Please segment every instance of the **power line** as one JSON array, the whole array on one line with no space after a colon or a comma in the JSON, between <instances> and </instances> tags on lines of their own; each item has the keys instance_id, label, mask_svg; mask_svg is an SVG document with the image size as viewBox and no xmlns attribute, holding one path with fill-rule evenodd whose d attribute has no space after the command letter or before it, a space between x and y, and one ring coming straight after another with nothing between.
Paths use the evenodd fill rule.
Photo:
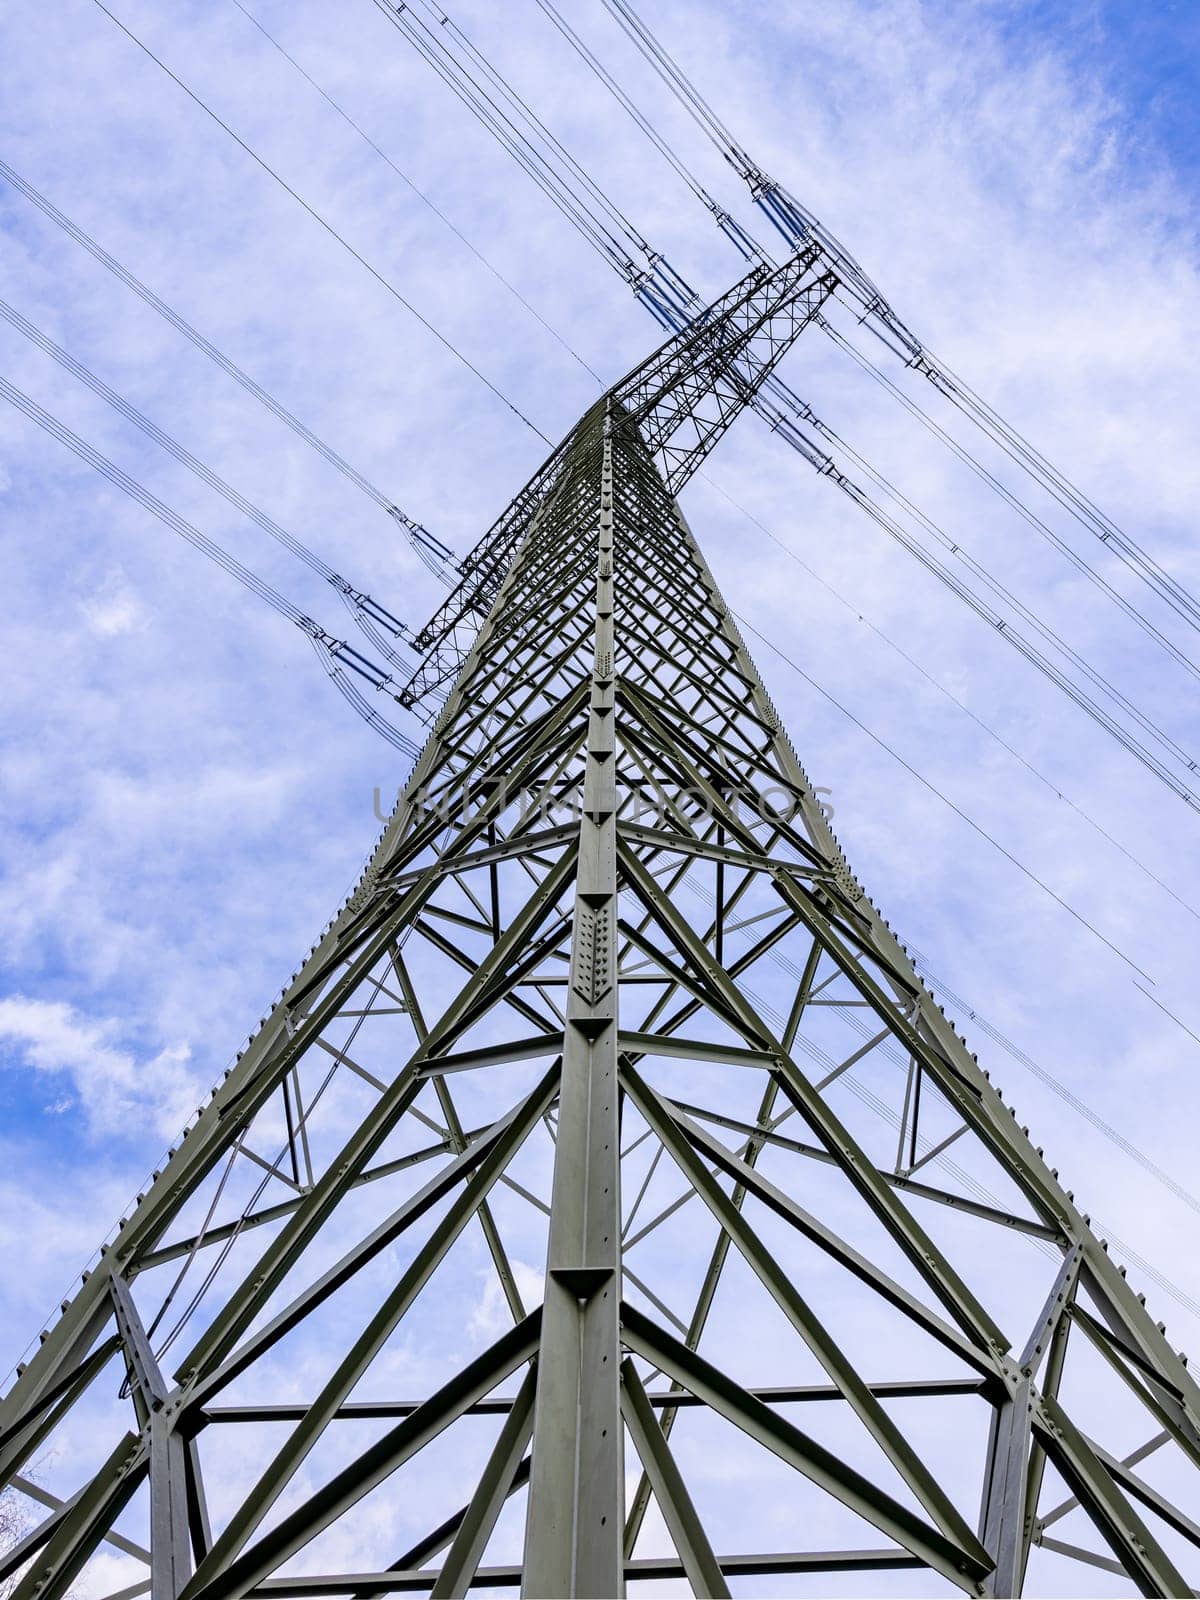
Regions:
<instances>
[{"instance_id":1,"label":"power line","mask_svg":"<svg viewBox=\"0 0 1200 1600\"><path fill-rule=\"evenodd\" d=\"M957 575L940 558L915 539L867 493L841 470L832 456L799 433L781 413L776 415L775 424L787 441L870 518L1126 750L1193 810L1200 810L1200 797L1129 731ZM1198 762L1159 725L1141 710L962 547L850 447L839 441L874 483L971 570L993 594L1003 599L1051 647L1068 658L1083 675L1117 704L1177 762L1192 774L1198 771Z\"/></svg>"},{"instance_id":2,"label":"power line","mask_svg":"<svg viewBox=\"0 0 1200 1600\"><path fill-rule=\"evenodd\" d=\"M870 327L899 359L925 377L1077 521L1192 627L1200 631L1200 603L1176 578L1104 513L1024 437L911 333L845 246L809 210L753 160L627 0L604 0L605 6L637 48L723 156L748 185L752 198L792 249L815 239L824 247L856 305L856 318ZM1058 546L1067 559L1090 572L1094 571L994 480L993 487ZM1169 642L1097 574L1093 575L1116 603L1170 649ZM656 131L644 129L674 167L675 158ZM930 423L931 429L977 469L978 464ZM644 120L621 91L617 96L640 125ZM545 11L548 0L537 0ZM898 349L887 335L899 340Z\"/></svg>"},{"instance_id":3,"label":"power line","mask_svg":"<svg viewBox=\"0 0 1200 1600\"><path fill-rule=\"evenodd\" d=\"M723 156L731 151L744 156L729 131L692 83L680 71L670 56L632 9L620 0L604 0L607 8L673 91Z\"/></svg>"},{"instance_id":4,"label":"power line","mask_svg":"<svg viewBox=\"0 0 1200 1600\"><path fill-rule=\"evenodd\" d=\"M354 679L365 680L373 690L389 692L394 699L396 687L386 673L358 651L329 633L304 612L210 537L206 535L1 375L0 395L115 486L306 635L314 647L326 673L361 717L403 754L415 759L419 747L371 706Z\"/></svg>"},{"instance_id":5,"label":"power line","mask_svg":"<svg viewBox=\"0 0 1200 1600\"><path fill-rule=\"evenodd\" d=\"M1193 627L1200 627L1200 602L1066 477L942 362L935 362L936 375L954 390L950 398L960 402L974 422L1056 499L1080 523L1175 608L1182 616L1185 610ZM936 358L924 347L926 361L933 366Z\"/></svg>"},{"instance_id":6,"label":"power line","mask_svg":"<svg viewBox=\"0 0 1200 1600\"><path fill-rule=\"evenodd\" d=\"M1112 736L1193 808L1200 806L1200 800L1185 782L1179 782L1141 743L1054 664L931 552L922 546L857 485L842 475L831 457L826 457L825 472L866 514L1004 638ZM965 547L912 503L902 492L826 425L819 424L884 494L898 505L951 555L963 563L988 591L1011 607L1034 632L1122 710L1189 773L1196 773L1200 764L1159 724L1141 709L984 566Z\"/></svg>"},{"instance_id":7,"label":"power line","mask_svg":"<svg viewBox=\"0 0 1200 1600\"><path fill-rule=\"evenodd\" d=\"M992 727L859 609L856 603L843 594L707 473L702 471L700 476L788 557L798 565L926 681L961 711L1082 819L1194 918L1200 921L1200 912L1078 804L1062 791L1058 785Z\"/></svg>"},{"instance_id":8,"label":"power line","mask_svg":"<svg viewBox=\"0 0 1200 1600\"><path fill-rule=\"evenodd\" d=\"M321 557L255 505L40 330L13 307L0 298L0 316L185 467L334 588L376 646L396 665L404 666L380 632L381 628L395 640L407 639L409 627L366 593L353 586Z\"/></svg>"},{"instance_id":9,"label":"power line","mask_svg":"<svg viewBox=\"0 0 1200 1600\"><path fill-rule=\"evenodd\" d=\"M985 467L919 406L827 319L819 315L814 319L837 347L865 371L952 453L989 487L1044 539L1055 547L1071 565L1097 587L1193 675L1200 676L1200 669L1146 619L1087 562L1081 557L1043 520L1013 494L994 473ZM1162 591L1161 596L1176 614L1195 629L1200 622L1200 609L1193 606L1183 590L1177 595Z\"/></svg>"},{"instance_id":10,"label":"power line","mask_svg":"<svg viewBox=\"0 0 1200 1600\"><path fill-rule=\"evenodd\" d=\"M489 130L600 255L624 274L628 253L607 226L594 217L569 180L563 176L529 140L469 73L461 68L439 38L417 16L396 12L381 0L375 2L388 21L400 30L447 86Z\"/></svg>"},{"instance_id":11,"label":"power line","mask_svg":"<svg viewBox=\"0 0 1200 1600\"><path fill-rule=\"evenodd\" d=\"M735 613L741 625L756 637L843 715L988 843L1020 872L1136 973L1151 983L1156 982L1115 944L1102 933L1085 917L935 785L800 666L797 662L739 613Z\"/></svg>"},{"instance_id":12,"label":"power line","mask_svg":"<svg viewBox=\"0 0 1200 1600\"><path fill-rule=\"evenodd\" d=\"M911 945L907 945L908 956L925 978L930 990L935 990L961 1014L1036 1078L1193 1211L1200 1215L1200 1200L1095 1111L1058 1078L1007 1037L932 971L926 958ZM1161 1010L1166 1010L1154 996L1140 986L1134 985Z\"/></svg>"},{"instance_id":13,"label":"power line","mask_svg":"<svg viewBox=\"0 0 1200 1600\"><path fill-rule=\"evenodd\" d=\"M693 194L715 218L718 225L746 260L769 264L769 256L705 188L676 151L626 92L616 78L570 25L550 0L537 0L538 5L581 57Z\"/></svg>"},{"instance_id":14,"label":"power line","mask_svg":"<svg viewBox=\"0 0 1200 1600\"><path fill-rule=\"evenodd\" d=\"M100 0L93 0L94 4L214 122L316 222L349 254L451 354L465 367L511 412L528 428L549 446L552 442L497 385L490 380L466 355L404 296L391 280L376 268L319 212L311 205L195 92L174 72Z\"/></svg>"},{"instance_id":15,"label":"power line","mask_svg":"<svg viewBox=\"0 0 1200 1600\"><path fill-rule=\"evenodd\" d=\"M1200 1302L1097 1219L1093 1219L1097 1231L1140 1272L1193 1316L1200 1320ZM939 1167L967 1193L985 1204L1003 1206L1002 1197L923 1135L918 1135L917 1146L923 1157ZM902 1125L902 1118L851 1070L841 1071L837 1080L871 1112L897 1131ZM827 1075L838 1070L839 1063L813 1040L800 1033L794 1044ZM768 1000L739 985L747 1000L779 1030L786 1020ZM1060 1252L1046 1239L1023 1234L1031 1246L1054 1261L1060 1259ZM772 951L767 958L798 979L800 975L794 964ZM860 1037L870 1037L869 1025L844 1016ZM1174 1181L1147 1161L1148 1170L1174 1190ZM771 1132L796 1112L791 1106L770 1124ZM689 888L710 903L715 903L707 891L689 882ZM908 1065L893 1052L886 1051L887 1058L903 1069ZM1186 1190L1180 1193L1190 1200Z\"/></svg>"},{"instance_id":16,"label":"power line","mask_svg":"<svg viewBox=\"0 0 1200 1600\"><path fill-rule=\"evenodd\" d=\"M717 205L696 177L648 119L625 94L616 80L551 2L551 0L536 0L537 4L610 92L626 110L642 131L695 196L712 209Z\"/></svg>"},{"instance_id":17,"label":"power line","mask_svg":"<svg viewBox=\"0 0 1200 1600\"><path fill-rule=\"evenodd\" d=\"M376 504L398 521L423 558L438 562L444 567L454 561L453 553L420 524L403 512L388 496L184 318L1 158L0 176L193 345Z\"/></svg>"},{"instance_id":18,"label":"power line","mask_svg":"<svg viewBox=\"0 0 1200 1600\"><path fill-rule=\"evenodd\" d=\"M405 22L404 12L410 13L411 17L432 39L437 39L431 29L415 15L418 7L426 13L443 34L454 37L482 71L503 100L528 124L552 152L556 161L573 175L573 179L607 216L612 227L624 235L634 248L647 254L651 253L647 240L605 191L593 180L588 172L476 47L470 38L440 6L436 8L422 0L411 0L411 4L396 12L400 21Z\"/></svg>"},{"instance_id":19,"label":"power line","mask_svg":"<svg viewBox=\"0 0 1200 1600\"><path fill-rule=\"evenodd\" d=\"M384 0L374 0L379 10L519 165L600 256L622 278L663 327L675 327L698 307L696 292L645 239L595 181L443 10L422 6L437 25L431 28L410 4L395 10ZM447 38L471 59L465 62L453 53Z\"/></svg>"},{"instance_id":20,"label":"power line","mask_svg":"<svg viewBox=\"0 0 1200 1600\"><path fill-rule=\"evenodd\" d=\"M230 0L274 48L311 86L407 187L450 231L555 340L598 382L603 382L602 378L566 339L448 216L399 166L395 161L264 25L241 0Z\"/></svg>"},{"instance_id":21,"label":"power line","mask_svg":"<svg viewBox=\"0 0 1200 1600\"><path fill-rule=\"evenodd\" d=\"M1194 1042L1200 1045L1200 1037L1191 1028L1140 985L1135 982L1134 986L1154 1004L1159 1010Z\"/></svg>"}]
</instances>

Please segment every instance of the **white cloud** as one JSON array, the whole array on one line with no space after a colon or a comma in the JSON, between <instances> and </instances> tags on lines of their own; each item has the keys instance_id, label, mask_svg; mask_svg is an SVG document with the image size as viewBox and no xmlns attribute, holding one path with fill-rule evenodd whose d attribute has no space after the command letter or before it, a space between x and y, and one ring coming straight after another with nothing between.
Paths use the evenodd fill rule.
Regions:
<instances>
[{"instance_id":1,"label":"white cloud","mask_svg":"<svg viewBox=\"0 0 1200 1600\"><path fill-rule=\"evenodd\" d=\"M500 1337L512 1324L512 1314L494 1267L481 1270L481 1282L479 1295L471 1309L468 1324L472 1335L490 1342ZM541 1304L544 1297L544 1272L514 1257L510 1262L517 1289L527 1313Z\"/></svg>"},{"instance_id":2,"label":"white cloud","mask_svg":"<svg viewBox=\"0 0 1200 1600\"><path fill-rule=\"evenodd\" d=\"M15 1046L24 1064L55 1079L69 1080L95 1132L126 1131L132 1117L147 1123L161 1139L177 1132L195 1105L197 1088L194 1074L189 1070L190 1048L185 1042L168 1045L153 1056L141 1058L116 1043L120 1026L111 1019L95 1020L62 1001L47 1001L18 995L0 999L0 1038ZM61 1102L46 1108L55 1114L64 1108Z\"/></svg>"},{"instance_id":3,"label":"white cloud","mask_svg":"<svg viewBox=\"0 0 1200 1600\"><path fill-rule=\"evenodd\" d=\"M88 597L80 601L80 609L90 629L100 638L110 638L130 633L145 624L145 615L141 603L122 572L115 571Z\"/></svg>"}]
</instances>

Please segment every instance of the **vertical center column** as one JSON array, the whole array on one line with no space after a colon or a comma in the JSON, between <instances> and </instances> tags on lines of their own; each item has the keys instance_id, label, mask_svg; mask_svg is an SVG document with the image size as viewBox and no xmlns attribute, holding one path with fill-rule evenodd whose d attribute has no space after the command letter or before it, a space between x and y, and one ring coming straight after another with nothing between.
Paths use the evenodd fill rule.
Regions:
<instances>
[{"instance_id":1,"label":"vertical center column","mask_svg":"<svg viewBox=\"0 0 1200 1600\"><path fill-rule=\"evenodd\" d=\"M568 999L541 1342L539 1354L524 1572L525 1595L605 1597L624 1595L622 1548L624 1497L619 1382L620 1229L617 1052L615 781L613 626L613 491L610 413L606 411L600 489L593 669Z\"/></svg>"}]
</instances>

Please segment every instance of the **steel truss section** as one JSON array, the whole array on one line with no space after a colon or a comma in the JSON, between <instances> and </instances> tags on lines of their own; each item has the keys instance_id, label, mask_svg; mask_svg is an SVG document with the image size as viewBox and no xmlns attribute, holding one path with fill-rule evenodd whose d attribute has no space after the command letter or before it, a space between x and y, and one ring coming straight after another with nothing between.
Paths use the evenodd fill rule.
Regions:
<instances>
[{"instance_id":1,"label":"steel truss section","mask_svg":"<svg viewBox=\"0 0 1200 1600\"><path fill-rule=\"evenodd\" d=\"M591 414L598 415L611 403L623 426L636 427L660 465L669 488L677 493L742 409L752 402L784 353L816 317L838 283L816 247L806 247L775 268L757 267L615 386ZM456 675L479 626L488 613L519 542L539 509L548 503L567 471L574 433L552 453L462 564L462 580L413 642L426 653L400 697L407 706L437 708L436 692Z\"/></svg>"},{"instance_id":2,"label":"steel truss section","mask_svg":"<svg viewBox=\"0 0 1200 1600\"><path fill-rule=\"evenodd\" d=\"M40 1516L0 1563L19 1600L65 1597L82 1575L93 1591L189 1600L522 1588L527 1595L616 1595L668 1576L715 1596L770 1577L773 1592L812 1593L824 1575L856 1572L873 1592L911 1568L926 1593L1055 1592L1065 1562L1150 1595L1187 1595L1197 1574L1200 1397L1186 1367L930 994L843 855L672 492L684 470L672 441L697 460L761 381L825 291L801 257L781 276L755 275L590 410L509 510L448 615L485 614L360 881L0 1403L0 1478ZM445 618L425 632L434 682L447 664Z\"/></svg>"}]
</instances>

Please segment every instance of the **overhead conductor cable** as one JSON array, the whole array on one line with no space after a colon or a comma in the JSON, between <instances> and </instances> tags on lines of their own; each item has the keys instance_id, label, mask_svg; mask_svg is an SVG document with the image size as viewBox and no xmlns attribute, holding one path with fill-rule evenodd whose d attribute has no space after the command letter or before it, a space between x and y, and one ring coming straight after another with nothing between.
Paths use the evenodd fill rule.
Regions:
<instances>
[{"instance_id":1,"label":"overhead conductor cable","mask_svg":"<svg viewBox=\"0 0 1200 1600\"><path fill-rule=\"evenodd\" d=\"M354 587L321 557L246 498L41 331L12 306L0 298L0 316L160 446L334 588L373 645L396 666L409 666L395 654L393 643L408 640L409 627L365 592Z\"/></svg>"},{"instance_id":2,"label":"overhead conductor cable","mask_svg":"<svg viewBox=\"0 0 1200 1600\"><path fill-rule=\"evenodd\" d=\"M86 463L304 633L311 642L327 674L360 716L402 753L414 759L419 747L375 709L359 687L359 679L397 699L397 685L372 661L350 645L332 635L277 590L80 437L21 390L0 375L0 395Z\"/></svg>"},{"instance_id":3,"label":"overhead conductor cable","mask_svg":"<svg viewBox=\"0 0 1200 1600\"><path fill-rule=\"evenodd\" d=\"M580 365L599 382L600 376L549 321L542 316L527 298L476 246L471 240L344 108L307 70L266 27L242 0L230 1L285 60L301 75L332 109L371 149L427 208L448 228L485 268L573 358Z\"/></svg>"},{"instance_id":4,"label":"overhead conductor cable","mask_svg":"<svg viewBox=\"0 0 1200 1600\"><path fill-rule=\"evenodd\" d=\"M425 563L441 577L456 567L454 553L405 511L294 414L74 222L1 158L0 179L9 184L190 342L363 493L395 519Z\"/></svg>"},{"instance_id":5,"label":"overhead conductor cable","mask_svg":"<svg viewBox=\"0 0 1200 1600\"><path fill-rule=\"evenodd\" d=\"M792 249L815 238L822 245L838 272L842 291L853 299L858 320L874 331L897 357L928 380L1071 515L1193 628L1200 630L1200 601L1147 551L1122 530L1035 447L961 379L908 329L850 252L809 209L759 166L750 156L638 14L629 0L602 0L607 9L702 130L747 185L756 204Z\"/></svg>"}]
</instances>

